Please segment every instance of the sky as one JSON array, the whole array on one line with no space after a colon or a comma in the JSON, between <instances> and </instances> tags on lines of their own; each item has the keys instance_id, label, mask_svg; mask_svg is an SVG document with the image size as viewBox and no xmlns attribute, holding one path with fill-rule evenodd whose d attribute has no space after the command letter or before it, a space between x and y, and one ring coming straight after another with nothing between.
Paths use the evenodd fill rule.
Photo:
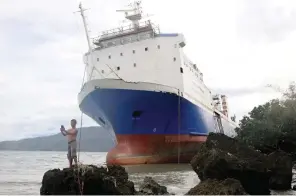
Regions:
<instances>
[{"instance_id":1,"label":"sky","mask_svg":"<svg viewBox=\"0 0 296 196\"><path fill-rule=\"evenodd\" d=\"M230 115L236 114L238 120L255 106L277 97L279 93L264 86L271 84L286 88L290 81L295 80L296 70L296 60L294 56L296 49L296 1L292 0L181 0L142 0L143 12L153 15L149 18L160 27L161 32L168 33L183 33L187 42L185 52L203 73L205 84L215 92L228 95ZM80 14L74 12L78 10L79 0L49 0L45 1L31 0L2 0L0 8L0 83L1 87L0 96L0 119L1 135L0 140L11 140L57 133L61 124L68 126L70 119L76 118L79 122L80 127L81 113L78 107L77 95L81 87L84 68L82 55L87 51L87 43ZM81 2L85 8L90 8L86 12L88 27L91 37L97 37L101 31L117 27L123 19L123 13L116 13L115 9L122 9L129 2L125 0L85 0ZM94 121L83 115L83 126L97 125Z\"/></svg>"}]
</instances>

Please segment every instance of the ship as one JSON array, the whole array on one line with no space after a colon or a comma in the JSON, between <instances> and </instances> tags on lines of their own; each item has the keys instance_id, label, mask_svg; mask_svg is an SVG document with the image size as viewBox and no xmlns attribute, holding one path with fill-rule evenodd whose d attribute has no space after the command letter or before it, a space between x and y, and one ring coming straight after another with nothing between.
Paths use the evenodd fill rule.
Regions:
<instances>
[{"instance_id":1,"label":"ship","mask_svg":"<svg viewBox=\"0 0 296 196\"><path fill-rule=\"evenodd\" d=\"M162 33L157 25L148 20L144 20L141 1L135 1L129 5L129 9L116 11L124 12L125 18L130 24L102 32L97 37L90 39L85 21L83 10L80 3L80 8L86 32L89 49L83 56L83 61L85 65L85 81L78 95L79 108L85 114L94 120L115 138L115 146L106 155L106 164L125 165L177 163L188 163L197 152L201 144L206 141L207 135L211 132L217 132L225 134L231 137L235 136L236 123L228 117L228 104L226 95L213 94L203 81L203 74L196 64L191 61L183 51L186 41L182 33Z\"/></svg>"}]
</instances>

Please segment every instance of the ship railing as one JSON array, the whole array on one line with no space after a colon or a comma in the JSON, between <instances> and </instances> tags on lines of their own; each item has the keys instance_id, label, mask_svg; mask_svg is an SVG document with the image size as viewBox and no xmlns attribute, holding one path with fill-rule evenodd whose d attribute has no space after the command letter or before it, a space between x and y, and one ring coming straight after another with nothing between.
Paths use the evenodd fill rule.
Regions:
<instances>
[{"instance_id":1,"label":"ship railing","mask_svg":"<svg viewBox=\"0 0 296 196\"><path fill-rule=\"evenodd\" d=\"M130 33L135 32L140 29L145 29L145 28L153 30L156 34L159 34L159 27L150 22L150 20L146 21L144 21L140 22L136 28L135 28L133 24L112 29L100 32L98 37L92 38L94 44L98 44L102 38L103 39L110 37L119 36L121 35Z\"/></svg>"}]
</instances>

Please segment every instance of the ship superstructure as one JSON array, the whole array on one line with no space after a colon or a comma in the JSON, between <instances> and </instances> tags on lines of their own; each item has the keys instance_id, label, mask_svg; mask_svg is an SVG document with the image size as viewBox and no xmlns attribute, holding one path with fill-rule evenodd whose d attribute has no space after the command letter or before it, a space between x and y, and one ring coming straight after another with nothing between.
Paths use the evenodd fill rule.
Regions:
<instances>
[{"instance_id":1,"label":"ship superstructure","mask_svg":"<svg viewBox=\"0 0 296 196\"><path fill-rule=\"evenodd\" d=\"M195 63L188 58L182 50L187 45L184 36L179 33L161 33L158 27L149 20L141 21L142 17L141 2L137 1L132 4L130 9L124 10L126 19L131 21L130 25L102 32L97 38L93 39L93 46L84 56L84 61L86 65L87 81L84 85L79 95L79 106L82 111L115 135L117 144L108 154L106 162L116 164L134 164L180 162L188 162L196 152L201 142L205 141L208 132L221 132L231 136L235 134L234 129L237 125L228 118L228 109L226 97L213 96L203 80L203 74ZM223 104L222 109L218 107L217 100Z\"/></svg>"}]
</instances>

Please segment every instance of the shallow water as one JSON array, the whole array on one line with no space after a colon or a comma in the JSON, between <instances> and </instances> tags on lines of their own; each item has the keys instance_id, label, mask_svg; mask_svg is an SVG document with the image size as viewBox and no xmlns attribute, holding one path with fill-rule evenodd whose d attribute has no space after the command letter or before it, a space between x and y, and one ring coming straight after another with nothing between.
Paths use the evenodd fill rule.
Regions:
<instances>
[{"instance_id":1,"label":"shallow water","mask_svg":"<svg viewBox=\"0 0 296 196\"><path fill-rule=\"evenodd\" d=\"M41 182L44 172L50 169L67 167L68 163L67 164L66 152L53 152L55 151L47 152L38 151L32 152L8 151L0 151L0 194L4 195L6 194L13 195L22 194L20 195L30 194L39 195L39 191L41 186ZM161 164L159 165L152 165L130 166L126 167L129 174L129 178L135 183L136 188L145 176L150 176L160 184L168 187L168 192L172 192L178 194L183 194L185 193L199 182L197 175L193 172L188 164ZM105 159L106 153L80 152L80 162L87 164L92 164L99 165L104 163ZM283 192L277 192L274 194L296 194L296 192L290 191Z\"/></svg>"}]
</instances>

